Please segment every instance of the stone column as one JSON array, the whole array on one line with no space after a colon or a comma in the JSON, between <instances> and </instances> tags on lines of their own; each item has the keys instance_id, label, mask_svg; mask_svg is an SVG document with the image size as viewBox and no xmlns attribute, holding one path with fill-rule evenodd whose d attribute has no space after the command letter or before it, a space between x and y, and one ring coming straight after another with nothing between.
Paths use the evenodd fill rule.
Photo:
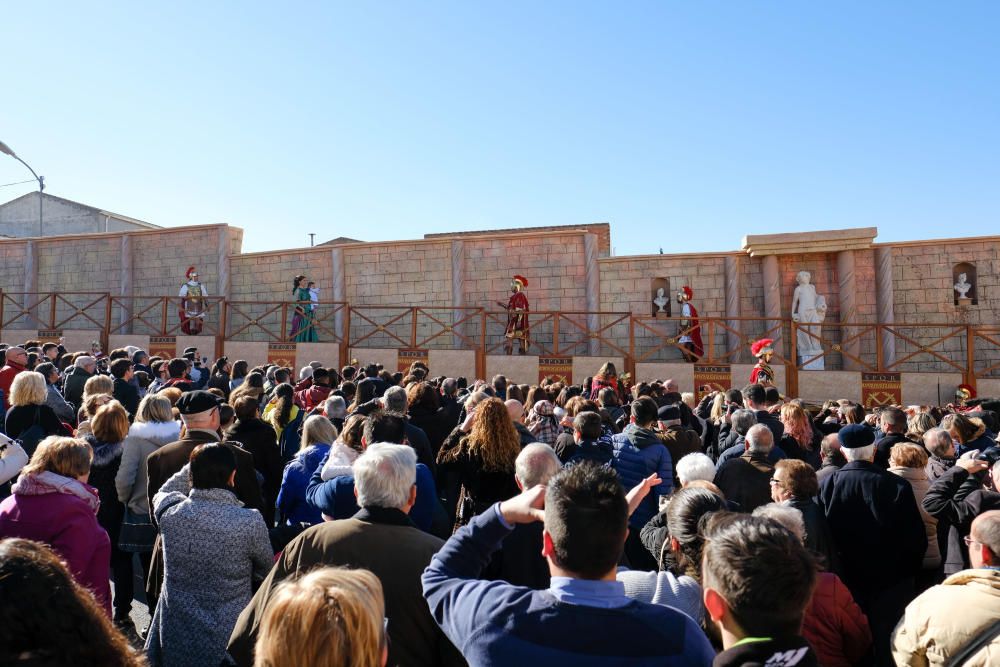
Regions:
<instances>
[{"instance_id":1,"label":"stone column","mask_svg":"<svg viewBox=\"0 0 1000 667\"><path fill-rule=\"evenodd\" d=\"M120 253L121 259L120 270L119 293L121 300L118 310L119 314L117 332L121 334L133 334L133 322L129 320L134 310L134 288L133 284L134 276L132 245L132 235L126 233L121 235Z\"/></svg>"},{"instance_id":2,"label":"stone column","mask_svg":"<svg viewBox=\"0 0 1000 667\"><path fill-rule=\"evenodd\" d=\"M24 292L22 304L22 308L27 310L29 306L37 300L37 296L34 293L38 291L38 243L34 240L28 240L26 244L24 266ZM25 324L30 328L37 328L39 325L36 315L37 309L33 309L25 318Z\"/></svg>"},{"instance_id":3,"label":"stone column","mask_svg":"<svg viewBox=\"0 0 1000 667\"><path fill-rule=\"evenodd\" d=\"M600 341L593 336L600 328L600 317L597 313L600 309L600 279L598 258L599 254L598 237L592 233L586 233L584 237L584 250L586 297L586 310L588 311L586 329L590 337L588 343L588 355L597 357L600 353Z\"/></svg>"},{"instance_id":4,"label":"stone column","mask_svg":"<svg viewBox=\"0 0 1000 667\"><path fill-rule=\"evenodd\" d=\"M451 324L453 326L469 313L461 309L465 306L464 292L465 272L465 264L464 241L459 239L451 240L450 248L451 272L451 295L452 305L455 309L452 314ZM476 336L469 336L468 333L473 325L479 322L465 323L457 327L465 337L475 340ZM463 340L453 328L453 347L460 350L463 346Z\"/></svg>"},{"instance_id":5,"label":"stone column","mask_svg":"<svg viewBox=\"0 0 1000 667\"><path fill-rule=\"evenodd\" d=\"M843 341L855 335L854 328L843 325L854 324L857 320L855 258L854 250L843 250L837 253L837 272L839 284L839 292L841 331L840 338ZM860 341L856 339L841 346L844 352L859 357L860 353ZM860 365L849 357L843 356L843 370L858 370Z\"/></svg>"},{"instance_id":6,"label":"stone column","mask_svg":"<svg viewBox=\"0 0 1000 667\"><path fill-rule=\"evenodd\" d=\"M725 314L727 318L737 318L741 316L740 309L740 291L741 257L736 255L727 255L724 261L724 274ZM738 362L742 357L742 351L744 347L742 337L742 322L738 320L728 320L726 325L735 331L726 330L726 354L736 349L736 353L727 358L732 362Z\"/></svg>"},{"instance_id":7,"label":"stone column","mask_svg":"<svg viewBox=\"0 0 1000 667\"><path fill-rule=\"evenodd\" d=\"M889 246L880 246L875 248L877 319L879 324L894 324L894 292L892 250ZM887 331L882 331L880 339L877 343L881 346L883 367L893 364L896 356L895 341L895 336Z\"/></svg>"},{"instance_id":8,"label":"stone column","mask_svg":"<svg viewBox=\"0 0 1000 667\"><path fill-rule=\"evenodd\" d=\"M767 320L765 328L779 327L769 336L775 341L775 350L779 351L783 349L780 343L782 331L780 327L782 315L781 304L781 291L779 263L776 255L766 255L763 259L762 268L765 316Z\"/></svg>"},{"instance_id":9,"label":"stone column","mask_svg":"<svg viewBox=\"0 0 1000 667\"><path fill-rule=\"evenodd\" d=\"M337 246L332 246L330 253L332 282L331 291L332 300L336 302L346 302L346 285L343 249ZM343 337L342 347L346 348L349 344L349 332L345 330L345 324L344 309L336 311L334 318L334 325L338 335Z\"/></svg>"}]
</instances>

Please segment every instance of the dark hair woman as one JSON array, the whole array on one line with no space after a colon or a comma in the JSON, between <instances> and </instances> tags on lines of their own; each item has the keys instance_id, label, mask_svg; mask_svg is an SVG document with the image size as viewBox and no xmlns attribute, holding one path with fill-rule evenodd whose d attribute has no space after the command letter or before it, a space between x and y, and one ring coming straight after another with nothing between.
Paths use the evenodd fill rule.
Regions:
<instances>
[{"instance_id":1,"label":"dark hair woman","mask_svg":"<svg viewBox=\"0 0 1000 667\"><path fill-rule=\"evenodd\" d=\"M291 324L290 339L295 342L317 342L318 338L313 319L315 307L305 275L298 275L293 279L292 294L295 302L294 313Z\"/></svg>"},{"instance_id":2,"label":"dark hair woman","mask_svg":"<svg viewBox=\"0 0 1000 667\"><path fill-rule=\"evenodd\" d=\"M232 366L230 384L230 391L234 390L242 384L249 371L248 368L248 362L245 360L237 360Z\"/></svg>"},{"instance_id":3,"label":"dark hair woman","mask_svg":"<svg viewBox=\"0 0 1000 667\"><path fill-rule=\"evenodd\" d=\"M263 476L262 490L265 508L265 519L271 526L273 515L273 511L281 481L283 464L277 444L277 439L274 428L260 418L257 400L250 396L244 395L236 399L233 405L236 421L225 433L226 438L240 443L253 456L255 469Z\"/></svg>"},{"instance_id":4,"label":"dark hair woman","mask_svg":"<svg viewBox=\"0 0 1000 667\"><path fill-rule=\"evenodd\" d=\"M227 358L223 356L217 359L213 365L210 376L206 386L210 389L216 389L221 392L227 401L231 391L230 384L230 373L232 368Z\"/></svg>"},{"instance_id":5,"label":"dark hair woman","mask_svg":"<svg viewBox=\"0 0 1000 667\"><path fill-rule=\"evenodd\" d=\"M292 385L287 383L281 383L275 389L273 398L264 409L262 419L273 427L275 433L283 464L287 464L299 449L299 439L296 432L294 438L289 432L291 426L297 426L303 413L294 403L294 389Z\"/></svg>"},{"instance_id":6,"label":"dark hair woman","mask_svg":"<svg viewBox=\"0 0 1000 667\"><path fill-rule=\"evenodd\" d=\"M11 538L0 541L0 665L101 665L111 667L141 667L146 664L141 654L132 651L125 639L114 627L91 593L76 582L60 558L44 544L24 539ZM25 605L30 605L30 613L26 613Z\"/></svg>"},{"instance_id":7,"label":"dark hair woman","mask_svg":"<svg viewBox=\"0 0 1000 667\"><path fill-rule=\"evenodd\" d=\"M698 530L699 524L705 515L726 509L726 502L722 497L705 488L685 487L674 494L666 511L658 514L643 528L641 533L643 544L656 556L661 568L660 572L624 571L618 573L617 579L624 584L627 596L647 602L675 607L686 613L700 623L704 618L700 572L702 548L704 541Z\"/></svg>"},{"instance_id":8,"label":"dark hair woman","mask_svg":"<svg viewBox=\"0 0 1000 667\"><path fill-rule=\"evenodd\" d=\"M441 407L440 400L437 390L428 382L418 382L410 385L407 391L408 416L411 423L420 428L427 434L428 440L435 455L440 449L444 440L456 424L450 420L448 412Z\"/></svg>"}]
</instances>

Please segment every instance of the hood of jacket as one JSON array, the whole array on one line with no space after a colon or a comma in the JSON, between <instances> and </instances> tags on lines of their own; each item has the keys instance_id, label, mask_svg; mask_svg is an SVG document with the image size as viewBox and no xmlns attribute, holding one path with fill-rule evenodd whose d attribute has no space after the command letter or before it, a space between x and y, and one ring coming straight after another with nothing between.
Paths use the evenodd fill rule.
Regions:
<instances>
[{"instance_id":1,"label":"hood of jacket","mask_svg":"<svg viewBox=\"0 0 1000 667\"><path fill-rule=\"evenodd\" d=\"M123 449L123 442L108 443L98 440L92 433L84 437L91 446L93 450L92 468L102 468L108 466L116 458L121 457Z\"/></svg>"},{"instance_id":2,"label":"hood of jacket","mask_svg":"<svg viewBox=\"0 0 1000 667\"><path fill-rule=\"evenodd\" d=\"M174 420L169 422L137 422L133 423L128 432L128 437L134 437L148 440L160 446L173 442L179 439L180 435L180 424Z\"/></svg>"},{"instance_id":3,"label":"hood of jacket","mask_svg":"<svg viewBox=\"0 0 1000 667\"><path fill-rule=\"evenodd\" d=\"M532 408L530 412L532 412L540 416L550 416L554 415L555 405L550 401L544 400L536 403Z\"/></svg>"},{"instance_id":4,"label":"hood of jacket","mask_svg":"<svg viewBox=\"0 0 1000 667\"><path fill-rule=\"evenodd\" d=\"M33 474L21 475L12 487L12 491L15 495L30 496L37 496L56 493L61 493L75 496L86 502L96 514L100 506L100 499L96 489L77 480L48 471Z\"/></svg>"},{"instance_id":5,"label":"hood of jacket","mask_svg":"<svg viewBox=\"0 0 1000 667\"><path fill-rule=\"evenodd\" d=\"M630 424L625 427L622 433L635 447L642 449L654 445L662 444L656 434L653 430L637 426L636 424Z\"/></svg>"}]
</instances>

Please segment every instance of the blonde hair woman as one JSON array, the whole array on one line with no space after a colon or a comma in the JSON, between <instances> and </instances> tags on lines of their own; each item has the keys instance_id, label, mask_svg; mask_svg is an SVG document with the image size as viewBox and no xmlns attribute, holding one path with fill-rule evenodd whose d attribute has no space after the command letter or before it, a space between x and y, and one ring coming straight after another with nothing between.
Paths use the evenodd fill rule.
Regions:
<instances>
[{"instance_id":1,"label":"blonde hair woman","mask_svg":"<svg viewBox=\"0 0 1000 667\"><path fill-rule=\"evenodd\" d=\"M126 507L119 543L123 550L138 553L143 566L141 570L144 580L149 567L156 531L150 519L150 510L147 492L147 476L146 459L150 454L166 444L179 440L180 434L180 424L173 419L172 408L169 398L159 394L151 394L144 397L140 403L135 418L123 443L121 463L115 478L115 485L118 498Z\"/></svg>"},{"instance_id":2,"label":"blonde hair woman","mask_svg":"<svg viewBox=\"0 0 1000 667\"><path fill-rule=\"evenodd\" d=\"M313 571L297 580L281 584L272 596L262 620L255 650L255 667L383 667L388 659L384 620L385 612L382 587L378 578L369 571L326 567Z\"/></svg>"},{"instance_id":3,"label":"blonde hair woman","mask_svg":"<svg viewBox=\"0 0 1000 667\"><path fill-rule=\"evenodd\" d=\"M276 504L281 518L290 525L301 523L317 524L322 521L321 511L306 501L305 494L310 480L337 437L337 431L327 417L320 415L313 415L305 421L299 450L284 469Z\"/></svg>"},{"instance_id":4,"label":"blonde hair woman","mask_svg":"<svg viewBox=\"0 0 1000 667\"><path fill-rule=\"evenodd\" d=\"M11 439L21 439L26 453L30 456L39 442L45 437L53 435L70 435L69 430L63 426L55 412L45 403L47 395L46 381L42 374L26 370L15 377L12 384L9 400L11 407L7 413L5 423L5 432Z\"/></svg>"},{"instance_id":5,"label":"blonde hair woman","mask_svg":"<svg viewBox=\"0 0 1000 667\"><path fill-rule=\"evenodd\" d=\"M41 441L12 489L13 495L0 502L0 535L34 540L49 545L66 563L77 582L89 589L110 616L110 588L108 576L108 566L110 559L110 541L107 533L99 524L96 516L100 502L97 490L88 485L93 451L85 440L63 437L48 437Z\"/></svg>"}]
</instances>

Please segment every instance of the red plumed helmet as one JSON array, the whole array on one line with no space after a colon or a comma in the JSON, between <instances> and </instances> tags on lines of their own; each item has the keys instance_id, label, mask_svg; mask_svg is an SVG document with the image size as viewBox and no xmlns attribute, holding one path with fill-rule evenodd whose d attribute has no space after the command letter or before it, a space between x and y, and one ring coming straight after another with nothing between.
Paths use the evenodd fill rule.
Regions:
<instances>
[{"instance_id":1,"label":"red plumed helmet","mask_svg":"<svg viewBox=\"0 0 1000 667\"><path fill-rule=\"evenodd\" d=\"M955 396L961 400L967 400L976 398L976 391L970 384L960 384L957 388Z\"/></svg>"},{"instance_id":2,"label":"red plumed helmet","mask_svg":"<svg viewBox=\"0 0 1000 667\"><path fill-rule=\"evenodd\" d=\"M693 292L691 288L686 285L682 287L682 291L687 301L693 299Z\"/></svg>"},{"instance_id":3,"label":"red plumed helmet","mask_svg":"<svg viewBox=\"0 0 1000 667\"><path fill-rule=\"evenodd\" d=\"M528 280L524 276L518 275L514 275L513 280L520 283L522 287L528 287Z\"/></svg>"},{"instance_id":4,"label":"red plumed helmet","mask_svg":"<svg viewBox=\"0 0 1000 667\"><path fill-rule=\"evenodd\" d=\"M192 275L192 274L196 273L196 269L193 265L187 270L186 274L186 278L191 279Z\"/></svg>"},{"instance_id":5,"label":"red plumed helmet","mask_svg":"<svg viewBox=\"0 0 1000 667\"><path fill-rule=\"evenodd\" d=\"M773 352L773 339L765 338L755 341L751 346L752 356L759 357L766 352Z\"/></svg>"}]
</instances>

